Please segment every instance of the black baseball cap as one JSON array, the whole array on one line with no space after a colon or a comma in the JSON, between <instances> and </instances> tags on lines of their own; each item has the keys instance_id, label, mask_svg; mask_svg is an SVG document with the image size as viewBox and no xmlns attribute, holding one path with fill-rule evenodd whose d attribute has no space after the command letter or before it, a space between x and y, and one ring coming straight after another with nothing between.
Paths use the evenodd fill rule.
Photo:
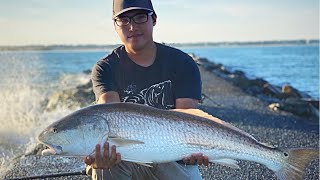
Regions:
<instances>
[{"instance_id":1,"label":"black baseball cap","mask_svg":"<svg viewBox=\"0 0 320 180\"><path fill-rule=\"evenodd\" d=\"M119 15L125 12L132 10L146 10L151 12L155 12L154 11L151 0L113 0L113 19Z\"/></svg>"}]
</instances>

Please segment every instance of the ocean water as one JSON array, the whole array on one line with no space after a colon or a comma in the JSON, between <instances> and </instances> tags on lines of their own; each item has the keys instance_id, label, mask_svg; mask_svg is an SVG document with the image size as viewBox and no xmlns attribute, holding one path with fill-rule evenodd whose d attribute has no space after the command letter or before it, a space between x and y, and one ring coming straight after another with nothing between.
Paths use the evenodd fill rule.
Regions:
<instances>
[{"instance_id":1,"label":"ocean water","mask_svg":"<svg viewBox=\"0 0 320 180\"><path fill-rule=\"evenodd\" d=\"M111 50L93 50L91 51L6 51L0 52L0 160L0 177L10 166L10 161L14 158L31 150L36 144L36 137L40 131L53 122L77 109L69 109L62 104L53 111L45 112L46 100L53 93L72 88L88 82L90 77L83 72L92 68L95 62ZM274 84L279 85L288 83L298 89L307 93L316 99L319 99L319 46L271 46L267 47L208 47L180 48L187 53L193 53L198 56L205 57L217 63L222 63L232 70L238 69L245 71L249 77L261 77Z\"/></svg>"},{"instance_id":2,"label":"ocean water","mask_svg":"<svg viewBox=\"0 0 320 180\"><path fill-rule=\"evenodd\" d=\"M314 45L306 46L263 46L233 47L219 47L211 48L213 47L195 48L183 48L184 52L193 53L198 56L207 58L216 63L221 63L231 70L243 70L249 78L262 78L275 85L281 86L285 84L289 84L294 87L316 99L319 99L319 46Z\"/></svg>"}]
</instances>

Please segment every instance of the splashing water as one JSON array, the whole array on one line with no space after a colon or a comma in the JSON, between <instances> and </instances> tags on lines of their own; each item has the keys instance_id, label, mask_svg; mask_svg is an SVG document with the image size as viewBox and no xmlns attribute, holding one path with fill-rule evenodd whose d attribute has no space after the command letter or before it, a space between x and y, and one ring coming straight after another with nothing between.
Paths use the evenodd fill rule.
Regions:
<instances>
[{"instance_id":1,"label":"splashing water","mask_svg":"<svg viewBox=\"0 0 320 180\"><path fill-rule=\"evenodd\" d=\"M54 91L60 91L67 88L73 88L79 84L83 84L89 81L89 75L81 74L63 74L55 80L51 77L48 77L43 64L41 64L41 56L36 53L20 53L0 52L0 100L0 155L0 178L11 167L12 163L9 163L16 157L18 157L32 150L36 145L36 137L40 132L40 131L53 122L65 115L70 113L75 109L69 109L62 105L54 110L49 112L45 111L47 99Z\"/></svg>"}]
</instances>

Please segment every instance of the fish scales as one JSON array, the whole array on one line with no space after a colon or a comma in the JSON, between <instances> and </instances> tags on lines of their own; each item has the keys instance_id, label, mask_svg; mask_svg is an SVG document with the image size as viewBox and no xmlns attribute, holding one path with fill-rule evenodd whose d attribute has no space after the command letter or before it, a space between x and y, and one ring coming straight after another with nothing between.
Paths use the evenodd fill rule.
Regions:
<instances>
[{"instance_id":1,"label":"fish scales","mask_svg":"<svg viewBox=\"0 0 320 180\"><path fill-rule=\"evenodd\" d=\"M209 125L216 122L212 121L209 121L205 119L186 121L190 119L189 115L183 116L174 116L163 113L156 113L151 108L151 112L135 113L137 111L121 113L121 115L117 109L114 116L119 118L110 118L118 120L112 124L112 120L110 126L114 130L114 136L124 137L130 139L139 139L143 141L147 144L155 144L154 141L158 141L157 145L164 144L181 149L188 149L185 155L194 152L204 151L209 148L209 150L218 155L219 153L211 150L214 146L219 152L219 147L224 147L224 152L228 150L237 156L241 153L247 154L248 150L248 146L256 145L260 145L255 141L238 133L229 135L225 128L218 123L213 126ZM161 154L167 151L173 152L177 149L163 148ZM258 153L253 151L248 155L254 155ZM207 149L206 147L199 146L199 144L207 146ZM238 138L240 142L233 141ZM244 142L249 142L245 145L241 144ZM164 137L167 141L161 138ZM150 147L143 147L145 148L151 148ZM173 112L171 113L175 114L177 113ZM172 140L178 140L175 142ZM183 144L178 147L179 144ZM143 132L144 134L138 133ZM143 115L148 114L150 115Z\"/></svg>"}]
</instances>

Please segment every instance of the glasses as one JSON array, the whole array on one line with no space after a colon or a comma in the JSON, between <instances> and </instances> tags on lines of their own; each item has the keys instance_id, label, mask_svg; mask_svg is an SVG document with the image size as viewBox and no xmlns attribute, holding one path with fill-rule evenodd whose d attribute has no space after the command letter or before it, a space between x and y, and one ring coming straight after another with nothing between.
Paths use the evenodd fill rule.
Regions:
<instances>
[{"instance_id":1,"label":"glasses","mask_svg":"<svg viewBox=\"0 0 320 180\"><path fill-rule=\"evenodd\" d=\"M126 16L115 18L114 20L117 25L123 27L121 26L126 26L130 24L131 22L131 20L137 24L142 24L148 21L148 17L152 15L154 13L152 12L144 14L138 14L134 16L130 17Z\"/></svg>"}]
</instances>

